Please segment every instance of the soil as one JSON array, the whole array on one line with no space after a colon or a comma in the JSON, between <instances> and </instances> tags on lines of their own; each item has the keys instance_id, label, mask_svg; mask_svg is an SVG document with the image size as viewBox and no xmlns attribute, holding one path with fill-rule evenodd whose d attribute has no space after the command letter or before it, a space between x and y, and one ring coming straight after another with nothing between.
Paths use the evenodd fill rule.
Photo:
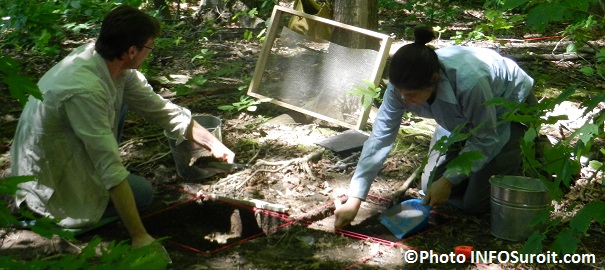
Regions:
<instances>
[{"instance_id":1,"label":"soil","mask_svg":"<svg viewBox=\"0 0 605 270\"><path fill-rule=\"evenodd\" d=\"M175 103L187 107L195 114L210 114L222 119L221 130L223 143L235 152L237 163L247 165L227 173L218 170L218 174L202 179L184 179L178 175L168 140L160 129L134 113L129 116L120 149L125 163L131 172L146 177L155 187L155 202L152 209L142 214L143 222L150 233L157 238L168 237L163 242L172 260L171 269L389 269L406 267L412 269L479 269L530 269L537 268L570 269L601 268L605 265L605 252L602 247L605 231L602 225L592 224L577 253L594 253L597 261L591 264L543 265L486 263L436 264L405 263L403 257L406 250L431 251L437 254L449 254L458 246L470 246L479 251L512 251L521 249L524 242L499 239L490 233L490 215L471 216L447 205L432 209L428 226L419 233L398 240L378 219L380 213L395 204L410 198L421 198L418 180L403 192L402 184L421 164L428 150L430 132L417 127L432 125L429 120L411 117L402 122L403 132L371 189L369 199L363 203L359 214L351 226L335 231L333 227L333 202L347 187L353 172L356 159L352 159L351 166L336 166L356 152L336 153L319 145L321 141L344 133L347 129L325 121L309 118L271 103L261 103L256 111L221 111L218 106L237 102L242 94L238 87L245 84L243 77L252 75L262 43L241 39L246 29L233 27L220 30L206 40L192 41L197 44L191 52L177 51L156 46L149 70L161 70L163 74L195 75L207 72L203 66L192 67L190 59L202 47L216 52L216 65L239 63L242 73L214 79L198 89L179 95L169 90L175 87L174 83L151 80L155 90ZM0 253L24 260L77 252L94 237L101 236L106 242L129 240L128 236L120 221L116 221L82 234L74 242L58 238L46 239L28 230L4 229L0 249ZM536 59L518 63L540 82L536 87L540 98L552 97L551 89L562 88L579 77L572 61L547 61ZM9 148L20 113L20 105L2 92L0 114L0 177L10 176ZM604 200L605 192L600 175L591 179L588 166L556 209L563 215L565 209L573 206L577 209L589 201ZM507 43L499 47L493 43L468 43L467 46L498 47L505 54L549 53L557 45L555 41L545 40L531 43ZM203 157L194 164L207 169L212 160ZM444 39L435 42L435 46L447 46L451 41ZM383 25L386 33L398 27L390 25ZM256 204L250 199L260 200L271 205ZM44 70L31 70L33 74L40 74ZM562 124L572 128L574 121ZM549 131L556 137L559 129ZM400 38L403 32L393 32ZM586 82L596 86L600 82Z\"/></svg>"}]
</instances>

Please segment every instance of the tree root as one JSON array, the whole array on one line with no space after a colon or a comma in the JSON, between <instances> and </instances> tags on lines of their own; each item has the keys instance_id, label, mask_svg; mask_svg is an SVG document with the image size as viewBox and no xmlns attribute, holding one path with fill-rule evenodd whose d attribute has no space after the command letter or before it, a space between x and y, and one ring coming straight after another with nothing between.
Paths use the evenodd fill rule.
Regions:
<instances>
[{"instance_id":1,"label":"tree root","mask_svg":"<svg viewBox=\"0 0 605 270\"><path fill-rule=\"evenodd\" d=\"M333 202L325 207L319 209L315 209L307 213L294 216L290 219L300 223L307 224L322 220L333 215L335 211L336 207ZM343 195L338 198L343 205L348 199L348 196Z\"/></svg>"},{"instance_id":2,"label":"tree root","mask_svg":"<svg viewBox=\"0 0 605 270\"><path fill-rule=\"evenodd\" d=\"M238 176L241 174L234 174L229 177L222 180L213 185L214 190L218 189L218 187L222 187L233 188L233 190L239 190L245 185L257 174L261 172L265 172L274 173L278 172L291 165L298 165L308 174L313 178L316 178L308 164L309 161L315 161L320 160L323 154L323 151L317 151L302 157L284 161L267 161L259 159L252 167L251 170L254 170L250 175L243 180L240 181ZM280 166L274 169L263 168L268 166ZM241 172L250 172L248 170Z\"/></svg>"},{"instance_id":3,"label":"tree root","mask_svg":"<svg viewBox=\"0 0 605 270\"><path fill-rule=\"evenodd\" d=\"M259 159L257 163L253 167L253 169L262 166L280 166L275 169L257 169L246 179L236 186L236 190L240 189L243 186L259 172L271 172L275 173L280 171L286 167L294 164L299 165L313 178L315 178L309 166L308 167L308 162L320 159L323 154L323 151L317 151L310 154L306 155L302 157L284 161L274 161L276 162L261 160Z\"/></svg>"}]
</instances>

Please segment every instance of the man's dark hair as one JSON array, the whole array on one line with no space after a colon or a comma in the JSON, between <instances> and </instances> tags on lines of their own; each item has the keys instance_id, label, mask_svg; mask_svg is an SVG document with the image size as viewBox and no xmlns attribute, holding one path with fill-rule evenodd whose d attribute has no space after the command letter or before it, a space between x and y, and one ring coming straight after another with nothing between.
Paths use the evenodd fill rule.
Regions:
<instances>
[{"instance_id":1,"label":"man's dark hair","mask_svg":"<svg viewBox=\"0 0 605 270\"><path fill-rule=\"evenodd\" d=\"M433 49L425 45L436 37L430 27L422 26L416 28L414 32L415 39L414 43L409 44L402 47L395 53L390 62L389 77L390 83L394 85L397 89L404 90L419 90L433 85L433 74L439 71L440 66L437 55Z\"/></svg>"},{"instance_id":2,"label":"man's dark hair","mask_svg":"<svg viewBox=\"0 0 605 270\"><path fill-rule=\"evenodd\" d=\"M135 8L126 5L122 5L113 9L107 14L102 23L100 34L95 44L95 49L104 59L108 60L121 59L121 56L133 45L140 49L144 47L146 42L151 38L157 38L160 34L160 24L157 19Z\"/></svg>"}]
</instances>

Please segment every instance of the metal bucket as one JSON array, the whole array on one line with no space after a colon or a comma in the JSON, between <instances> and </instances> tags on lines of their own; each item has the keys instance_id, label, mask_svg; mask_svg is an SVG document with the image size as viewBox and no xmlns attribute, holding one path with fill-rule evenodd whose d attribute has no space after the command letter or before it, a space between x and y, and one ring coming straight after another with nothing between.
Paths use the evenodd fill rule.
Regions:
<instances>
[{"instance_id":1,"label":"metal bucket","mask_svg":"<svg viewBox=\"0 0 605 270\"><path fill-rule=\"evenodd\" d=\"M210 157L212 153L200 145L188 140L183 141L177 145L175 138L165 131L164 133L167 138L176 167L178 176L188 180L194 180L209 177L215 174L194 166L196 160L203 157ZM210 115L199 115L192 118L222 142L221 125L221 119Z\"/></svg>"},{"instance_id":2,"label":"metal bucket","mask_svg":"<svg viewBox=\"0 0 605 270\"><path fill-rule=\"evenodd\" d=\"M526 240L534 229L528 225L534 218L548 211L548 209L551 203L551 199L544 184L538 179L519 176L501 176L497 175L490 178L491 188L491 234L499 238L515 241Z\"/></svg>"}]
</instances>

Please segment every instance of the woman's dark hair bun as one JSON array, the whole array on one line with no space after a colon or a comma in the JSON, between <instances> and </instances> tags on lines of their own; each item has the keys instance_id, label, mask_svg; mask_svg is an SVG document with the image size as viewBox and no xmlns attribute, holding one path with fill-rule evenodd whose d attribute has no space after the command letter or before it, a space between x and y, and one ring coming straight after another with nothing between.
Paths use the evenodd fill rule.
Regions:
<instances>
[{"instance_id":1,"label":"woman's dark hair bun","mask_svg":"<svg viewBox=\"0 0 605 270\"><path fill-rule=\"evenodd\" d=\"M435 34L431 28L427 26L419 26L414 29L414 35L415 39L414 42L417 43L423 44L423 45L431 41L436 38Z\"/></svg>"}]
</instances>

